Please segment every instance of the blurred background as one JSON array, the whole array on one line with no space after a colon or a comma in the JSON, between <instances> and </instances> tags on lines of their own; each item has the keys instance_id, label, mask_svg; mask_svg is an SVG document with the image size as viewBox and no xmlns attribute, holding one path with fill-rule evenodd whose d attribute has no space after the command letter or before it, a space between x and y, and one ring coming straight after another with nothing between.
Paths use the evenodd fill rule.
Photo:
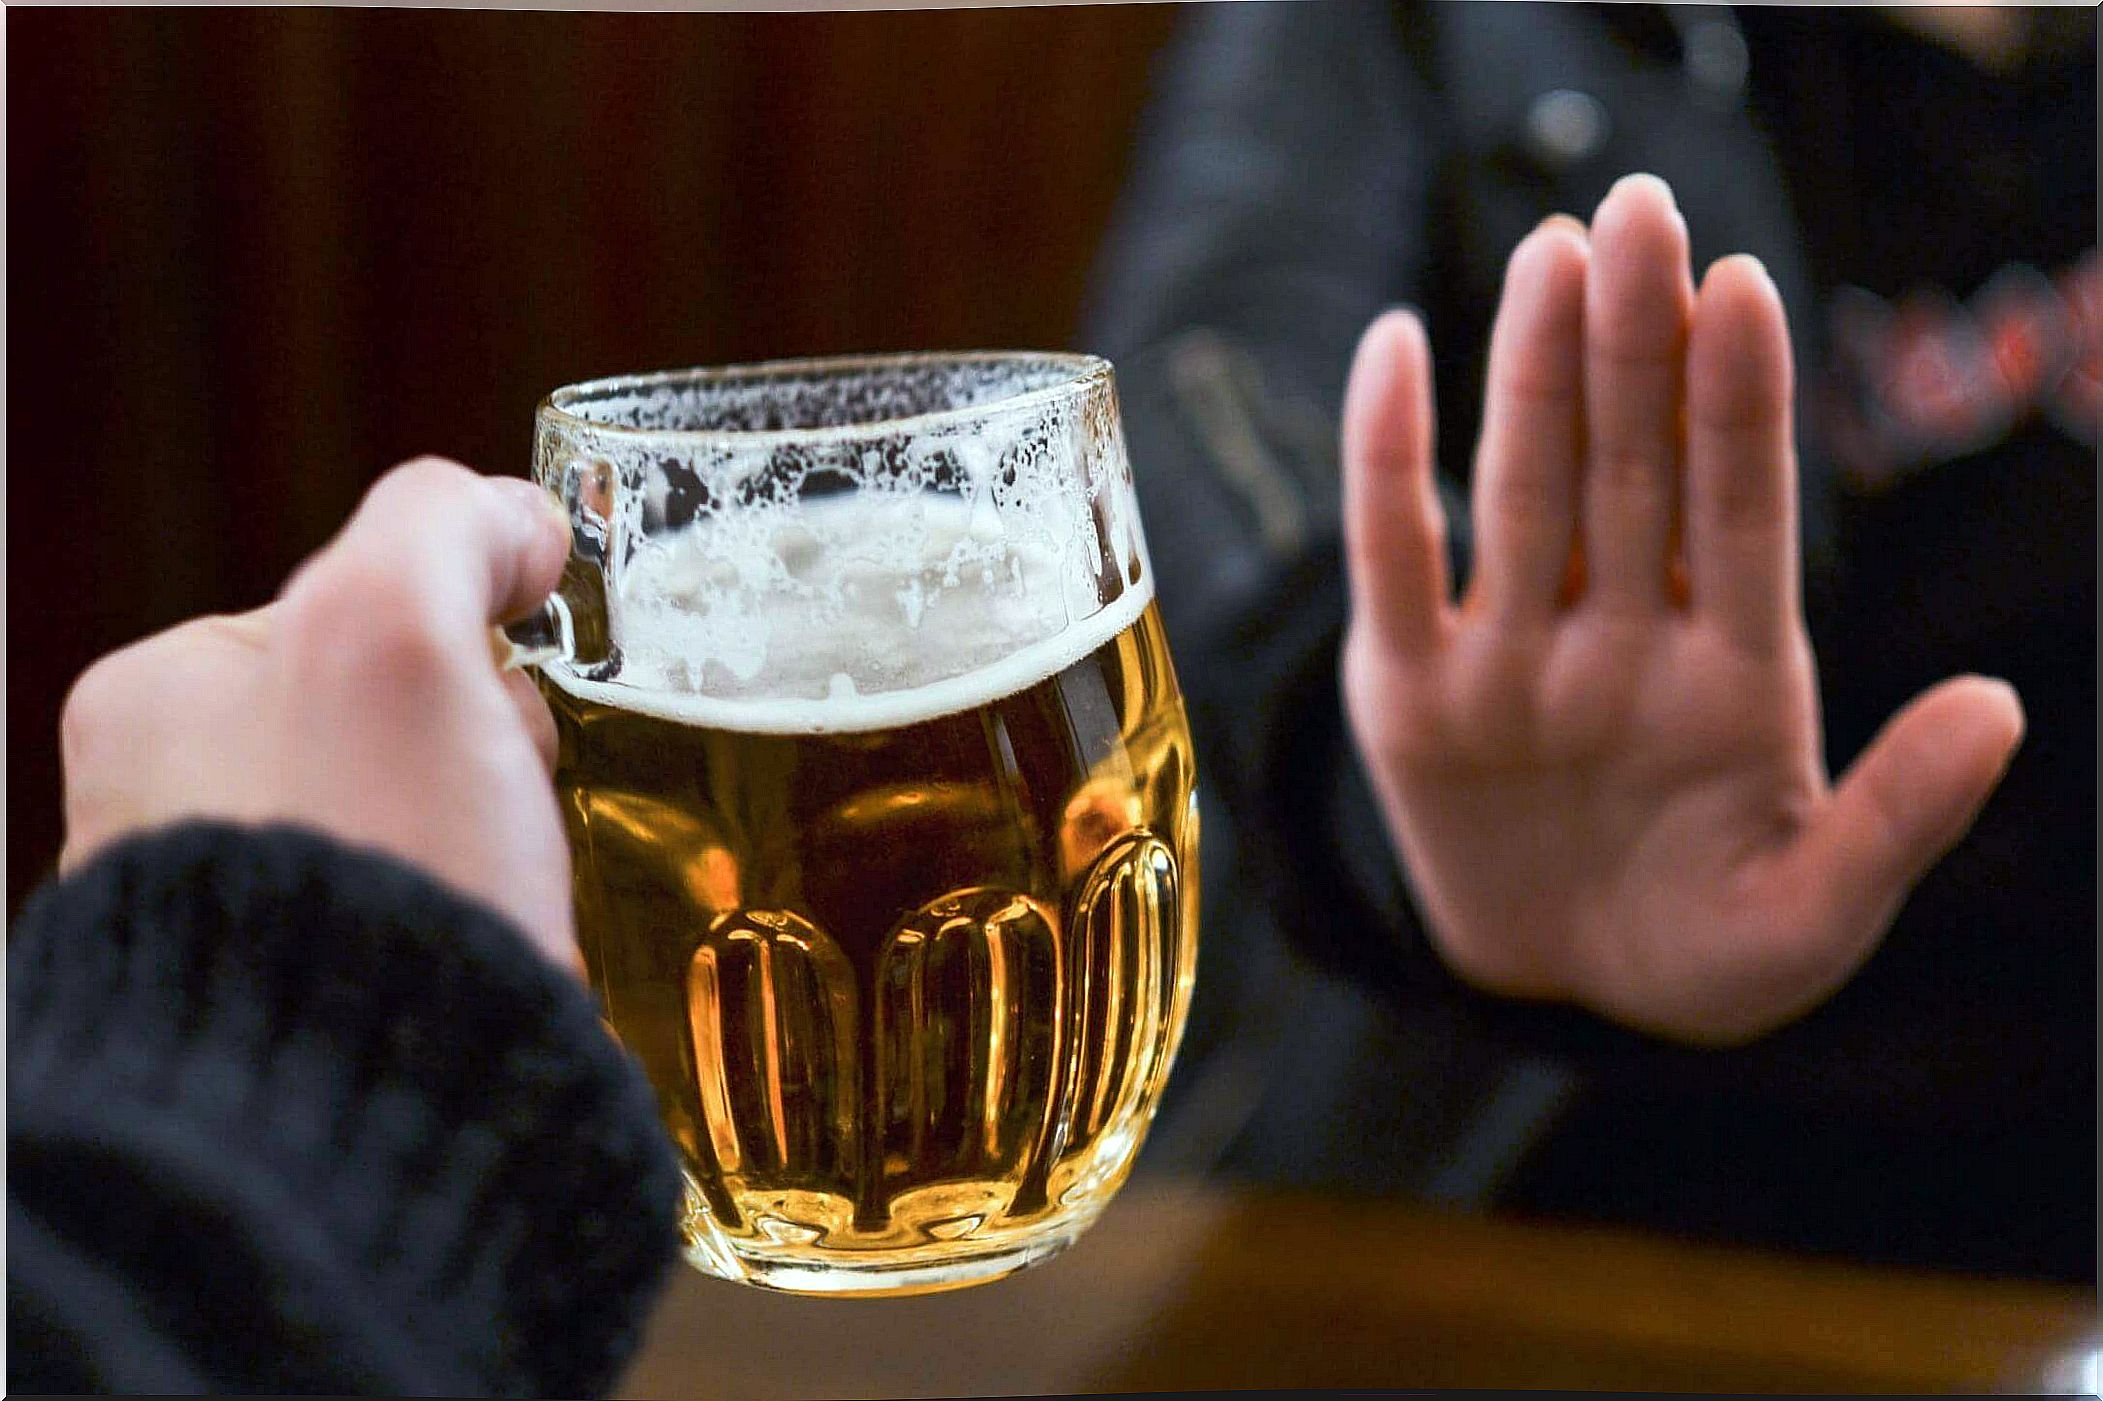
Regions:
<instances>
[{"instance_id":1,"label":"blurred background","mask_svg":"<svg viewBox=\"0 0 2103 1401\"><path fill-rule=\"evenodd\" d=\"M865 349L1063 346L1073 335L1086 275L1119 186L1153 57L1174 24L1174 5L1122 4L854 14L561 14L390 10L14 9L8 16L10 584L8 914L49 870L60 839L56 720L70 680L99 654L195 614L261 605L387 466L414 453L445 453L488 471L523 472L534 403L559 383L620 371Z\"/></svg>"},{"instance_id":2,"label":"blurred background","mask_svg":"<svg viewBox=\"0 0 2103 1401\"><path fill-rule=\"evenodd\" d=\"M57 719L70 681L97 656L193 615L262 605L389 465L421 452L522 473L535 403L558 384L625 371L835 352L1070 345L1160 55L1185 6L1120 3L822 14L641 14L351 9L21 9L7 18L10 559L8 916L54 863L60 839ZM921 1313L919 1331L881 1323L763 1358L752 1393L819 1395L839 1377L879 1379L878 1394L974 1394L976 1358L1014 1390L1390 1382L1403 1376L1465 1384L1954 1388L2010 1376L2008 1359L2094 1319L2092 1271L2084 1293L1969 1294L1932 1280L1898 1289L1753 1265L1743 1273L1643 1244L1603 1249L1595 1235L1461 1237L1399 1216L1370 1234L1356 1205L1307 1240L1318 1269L1283 1269L1243 1243L1271 1239L1274 1208L1149 1200L1129 1211L1165 1227L1091 1237L1090 1251L1129 1251L1118 1292L1041 1282L1041 1307ZM1365 1107L1473 1093L1458 1075L1390 1093L1404 1063L1348 987L1298 1019L1378 1071L1313 1095L1326 1061L1273 1057L1251 1081L1281 1085L1285 1145L1314 1142L1322 1113L1374 1140L1393 1127ZM2026 996L2080 1013L2085 992L1952 917L1934 960L1865 995L1914 1014L1919 986L2028 1032ZM1933 1237L1934 1202L1885 1189L1958 1159L1938 1122L1852 1160L1801 1129L1779 1146L1843 1188L1800 1203L1813 1234L1879 1193L1911 1236ZM1879 718L1920 679L1881 659L1957 614L1923 580L1973 595L1986 573L1946 567L1937 536L1882 561L1892 582L1858 708ZM1715 1100L1704 1081L1686 1092L1710 1117L1642 1110L1643 1138L1600 1120L1669 1177L1678 1140L1715 1139L1717 1158L1795 1112L1790 1098ZM718 1361L755 1334L817 1338L696 1293L669 1306L657 1376L739 1394L739 1380L689 1362L719 1338ZM1154 1274L1197 1258L1199 1283L1163 1333L1133 1334L1130 1371L1060 1371L1096 1342L1043 1336L1037 1318L1152 1318ZM1970 527L2017 567L1989 571L2040 593L2058 576L2036 565L2053 495L1924 511ZM1997 1176L2087 1200L2060 1140L2084 1136L2093 1118L2043 1145L1979 1131ZM1874 1103L1912 1043L1818 1073ZM1999 1073L1998 1041L1920 1016L1920 1040ZM1998 620L2059 615L2013 607L1966 614L2054 659L2079 640ZM2039 1079L2081 1088L2086 1042L2035 1037ZM1979 890L2013 867L2014 839L1972 843ZM1577 1173L1617 1213L1646 1205L1646 1185ZM1238 1170L1299 1185L1316 1175L1284 1153ZM2008 927L2058 958L2085 930ZM2086 772L2032 735L2027 762L2041 772ZM1951 200L1944 225L2006 233L1999 222ZM2041 166L2052 145L2011 126L2004 146ZM1892 123L1934 153L1944 138L1898 107ZM1469 85L1532 82L1493 64L1466 67ZM2084 552L2092 598L2094 539L2057 529L2058 549ZM2050 867L2034 886L2063 902L2079 882ZM1726 1205L1754 1194L1729 1172L1712 1180ZM1883 135L1863 141L1863 169L1887 162ZM1513 1344L1511 1319L1539 1324L1538 1344ZM1423 1019L1411 1055L1451 1028ZM1444 295L1491 306L1461 277ZM2035 255L2016 237L1992 258ZM869 1373L863 1346L897 1361ZM1499 251L1517 235L1466 236Z\"/></svg>"}]
</instances>

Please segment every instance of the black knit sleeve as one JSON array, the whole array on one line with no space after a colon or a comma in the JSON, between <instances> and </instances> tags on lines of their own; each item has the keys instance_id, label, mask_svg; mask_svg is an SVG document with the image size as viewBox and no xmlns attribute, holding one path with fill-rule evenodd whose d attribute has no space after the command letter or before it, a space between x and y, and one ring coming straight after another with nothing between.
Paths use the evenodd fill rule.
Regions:
<instances>
[{"instance_id":1,"label":"black knit sleeve","mask_svg":"<svg viewBox=\"0 0 2103 1401\"><path fill-rule=\"evenodd\" d=\"M8 1380L10 1391L588 1396L614 1384L675 1249L679 1178L645 1081L604 1030L584 988L532 952L509 922L399 862L294 829L190 824L127 840L31 898L8 945Z\"/></svg>"}]
</instances>

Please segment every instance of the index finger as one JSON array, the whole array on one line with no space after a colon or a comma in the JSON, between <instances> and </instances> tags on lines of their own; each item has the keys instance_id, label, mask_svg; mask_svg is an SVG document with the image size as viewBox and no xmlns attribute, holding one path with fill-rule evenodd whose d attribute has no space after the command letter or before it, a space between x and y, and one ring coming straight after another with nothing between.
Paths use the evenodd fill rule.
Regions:
<instances>
[{"instance_id":1,"label":"index finger","mask_svg":"<svg viewBox=\"0 0 2103 1401\"><path fill-rule=\"evenodd\" d=\"M1422 326L1410 312L1395 310L1374 321L1362 336L1347 386L1342 423L1343 530L1352 607L1380 639L1404 653L1417 654L1435 648L1444 628L1448 602L1443 515L1433 480L1433 440L1429 349Z\"/></svg>"},{"instance_id":2,"label":"index finger","mask_svg":"<svg viewBox=\"0 0 2103 1401\"><path fill-rule=\"evenodd\" d=\"M373 607L403 606L434 626L447 639L468 647L492 625L522 617L539 605L557 585L569 549L569 525L558 504L545 490L517 478L481 476L456 462L424 457L396 467L371 488L346 526L287 586L286 594L321 580L349 581L374 593Z\"/></svg>"}]
</instances>

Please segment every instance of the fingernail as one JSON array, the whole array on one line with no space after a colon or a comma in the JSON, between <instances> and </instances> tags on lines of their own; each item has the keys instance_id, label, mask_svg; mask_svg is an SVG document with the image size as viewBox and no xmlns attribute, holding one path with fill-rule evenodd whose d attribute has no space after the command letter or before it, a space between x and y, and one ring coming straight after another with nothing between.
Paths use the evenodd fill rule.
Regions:
<instances>
[{"instance_id":1,"label":"fingernail","mask_svg":"<svg viewBox=\"0 0 2103 1401\"><path fill-rule=\"evenodd\" d=\"M1646 172L1637 172L1621 177L1612 188L1610 195L1645 187L1653 188L1671 210L1678 211L1678 205L1669 184L1656 175Z\"/></svg>"},{"instance_id":2,"label":"fingernail","mask_svg":"<svg viewBox=\"0 0 2103 1401\"><path fill-rule=\"evenodd\" d=\"M1741 252L1720 258L1710 266L1709 275L1713 274L1727 264L1737 264L1759 278L1771 290L1775 288L1774 280L1760 259L1753 254Z\"/></svg>"},{"instance_id":3,"label":"fingernail","mask_svg":"<svg viewBox=\"0 0 2103 1401\"><path fill-rule=\"evenodd\" d=\"M1367 347L1387 335L1394 334L1393 328L1405 326L1411 328L1406 334L1422 340L1425 334L1421 312L1413 305L1399 303L1390 305L1368 322L1360 336L1354 358L1365 353Z\"/></svg>"},{"instance_id":4,"label":"fingernail","mask_svg":"<svg viewBox=\"0 0 2103 1401\"><path fill-rule=\"evenodd\" d=\"M1397 303L1390 306L1382 315L1383 320L1393 319L1401 321L1413 326L1419 335L1423 333L1425 324L1424 314L1419 307L1410 303Z\"/></svg>"},{"instance_id":5,"label":"fingernail","mask_svg":"<svg viewBox=\"0 0 2103 1401\"><path fill-rule=\"evenodd\" d=\"M1581 239L1588 236L1587 227L1582 221L1567 213L1557 212L1549 215L1540 222L1536 231L1541 232L1552 228L1566 230Z\"/></svg>"},{"instance_id":6,"label":"fingernail","mask_svg":"<svg viewBox=\"0 0 2103 1401\"><path fill-rule=\"evenodd\" d=\"M2003 694L2015 711L2020 719L2025 716L2019 692L2013 684L2003 678L1992 676L1983 676L1979 678Z\"/></svg>"}]
</instances>

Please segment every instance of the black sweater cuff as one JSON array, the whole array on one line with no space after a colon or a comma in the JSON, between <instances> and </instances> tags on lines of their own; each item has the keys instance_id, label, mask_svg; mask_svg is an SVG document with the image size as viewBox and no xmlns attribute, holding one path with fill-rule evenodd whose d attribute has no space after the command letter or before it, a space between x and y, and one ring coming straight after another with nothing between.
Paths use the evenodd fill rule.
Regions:
<instances>
[{"instance_id":1,"label":"black sweater cuff","mask_svg":"<svg viewBox=\"0 0 2103 1401\"><path fill-rule=\"evenodd\" d=\"M38 1354L97 1389L297 1390L586 1395L608 1389L633 1349L649 1303L675 1251L679 1175L645 1080L606 1033L586 990L532 951L509 922L400 862L292 828L241 829L199 822L127 840L31 899L8 947L10 1239L25 1228L51 1270L11 1268L11 1384L27 1384ZM90 1300L128 1299L128 1321Z\"/></svg>"}]
</instances>

